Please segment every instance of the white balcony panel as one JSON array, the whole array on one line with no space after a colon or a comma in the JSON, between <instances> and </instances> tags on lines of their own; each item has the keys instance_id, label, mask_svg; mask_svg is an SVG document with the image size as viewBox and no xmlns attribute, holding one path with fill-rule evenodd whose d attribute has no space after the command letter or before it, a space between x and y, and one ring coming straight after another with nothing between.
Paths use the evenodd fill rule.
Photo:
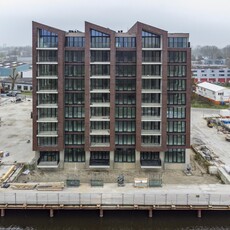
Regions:
<instances>
[{"instance_id":1,"label":"white balcony panel","mask_svg":"<svg viewBox=\"0 0 230 230\"><path fill-rule=\"evenodd\" d=\"M54 123L58 122L58 121L57 117L48 117L46 118L40 118L36 121L39 123L44 123L42 122L50 123Z\"/></svg>"},{"instance_id":2,"label":"white balcony panel","mask_svg":"<svg viewBox=\"0 0 230 230\"><path fill-rule=\"evenodd\" d=\"M94 147L110 147L110 143L93 143L95 142L91 143L91 145L89 146Z\"/></svg>"},{"instance_id":3,"label":"white balcony panel","mask_svg":"<svg viewBox=\"0 0 230 230\"><path fill-rule=\"evenodd\" d=\"M103 129L105 130L101 129L99 130L91 130L90 135L110 135L110 130L108 129Z\"/></svg>"},{"instance_id":4,"label":"white balcony panel","mask_svg":"<svg viewBox=\"0 0 230 230\"><path fill-rule=\"evenodd\" d=\"M142 65L161 65L163 63L161 62L142 62Z\"/></svg>"},{"instance_id":5,"label":"white balcony panel","mask_svg":"<svg viewBox=\"0 0 230 230\"><path fill-rule=\"evenodd\" d=\"M142 93L161 93L163 92L159 89L142 89Z\"/></svg>"},{"instance_id":6,"label":"white balcony panel","mask_svg":"<svg viewBox=\"0 0 230 230\"><path fill-rule=\"evenodd\" d=\"M39 94L58 94L58 91L56 90L40 90L35 93Z\"/></svg>"},{"instance_id":7,"label":"white balcony panel","mask_svg":"<svg viewBox=\"0 0 230 230\"><path fill-rule=\"evenodd\" d=\"M142 102L141 107L161 107L162 106L161 103L143 103Z\"/></svg>"},{"instance_id":8,"label":"white balcony panel","mask_svg":"<svg viewBox=\"0 0 230 230\"><path fill-rule=\"evenodd\" d=\"M58 76L50 76L46 75L48 76L37 76L36 79L58 79Z\"/></svg>"},{"instance_id":9,"label":"white balcony panel","mask_svg":"<svg viewBox=\"0 0 230 230\"><path fill-rule=\"evenodd\" d=\"M142 48L143 51L161 51L163 49L161 48Z\"/></svg>"},{"instance_id":10,"label":"white balcony panel","mask_svg":"<svg viewBox=\"0 0 230 230\"><path fill-rule=\"evenodd\" d=\"M89 92L91 93L110 93L110 90L108 89L94 89Z\"/></svg>"},{"instance_id":11,"label":"white balcony panel","mask_svg":"<svg viewBox=\"0 0 230 230\"><path fill-rule=\"evenodd\" d=\"M38 65L43 64L51 65L56 64L57 66L58 62L56 61L51 61L47 62L43 61L45 62L40 61L35 63Z\"/></svg>"},{"instance_id":12,"label":"white balcony panel","mask_svg":"<svg viewBox=\"0 0 230 230\"><path fill-rule=\"evenodd\" d=\"M147 121L161 121L161 117L159 116L142 116L141 121L144 121L142 122Z\"/></svg>"},{"instance_id":13,"label":"white balcony panel","mask_svg":"<svg viewBox=\"0 0 230 230\"><path fill-rule=\"evenodd\" d=\"M141 130L141 135L144 136L160 136L161 135L161 131L153 130Z\"/></svg>"},{"instance_id":14,"label":"white balcony panel","mask_svg":"<svg viewBox=\"0 0 230 230\"><path fill-rule=\"evenodd\" d=\"M91 118L90 116L90 121L110 121L110 117L108 116L92 116Z\"/></svg>"},{"instance_id":15,"label":"white balcony panel","mask_svg":"<svg viewBox=\"0 0 230 230\"><path fill-rule=\"evenodd\" d=\"M44 132L39 132L37 135L37 137L58 137L58 135L57 131L42 131Z\"/></svg>"},{"instance_id":16,"label":"white balcony panel","mask_svg":"<svg viewBox=\"0 0 230 230\"><path fill-rule=\"evenodd\" d=\"M36 50L58 50L58 48L56 47L36 47Z\"/></svg>"},{"instance_id":17,"label":"white balcony panel","mask_svg":"<svg viewBox=\"0 0 230 230\"><path fill-rule=\"evenodd\" d=\"M91 102L90 107L110 107L110 103L92 103Z\"/></svg>"},{"instance_id":18,"label":"white balcony panel","mask_svg":"<svg viewBox=\"0 0 230 230\"><path fill-rule=\"evenodd\" d=\"M40 104L36 106L38 107L36 108L58 108L58 105L56 104Z\"/></svg>"},{"instance_id":19,"label":"white balcony panel","mask_svg":"<svg viewBox=\"0 0 230 230\"><path fill-rule=\"evenodd\" d=\"M142 75L142 79L162 79L162 76L158 75Z\"/></svg>"},{"instance_id":20,"label":"white balcony panel","mask_svg":"<svg viewBox=\"0 0 230 230\"><path fill-rule=\"evenodd\" d=\"M94 75L90 76L90 79L110 79L110 75L106 75L102 76L98 75Z\"/></svg>"},{"instance_id":21,"label":"white balcony panel","mask_svg":"<svg viewBox=\"0 0 230 230\"><path fill-rule=\"evenodd\" d=\"M90 62L90 64L95 65L93 64L98 65L110 65L110 62Z\"/></svg>"}]
</instances>

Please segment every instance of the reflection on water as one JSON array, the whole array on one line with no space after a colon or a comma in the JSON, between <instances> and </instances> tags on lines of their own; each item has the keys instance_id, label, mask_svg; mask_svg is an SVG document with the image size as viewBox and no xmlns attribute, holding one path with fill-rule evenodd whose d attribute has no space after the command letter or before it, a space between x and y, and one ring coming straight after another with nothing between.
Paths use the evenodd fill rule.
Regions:
<instances>
[{"instance_id":1,"label":"reflection on water","mask_svg":"<svg viewBox=\"0 0 230 230\"><path fill-rule=\"evenodd\" d=\"M212 211L208 211L202 212L202 218L197 218L197 212L193 211L157 211L153 212L153 217L149 219L147 211L104 211L104 218L99 218L99 211L54 211L54 218L49 218L49 210L39 211L24 211L6 210L6 216L0 219L0 230L6 229L29 230L89 230L137 230L141 229L148 230L158 230L156 229L165 230L190 230L194 229L205 230L209 229L214 230L225 230L230 229L230 212Z\"/></svg>"}]
</instances>

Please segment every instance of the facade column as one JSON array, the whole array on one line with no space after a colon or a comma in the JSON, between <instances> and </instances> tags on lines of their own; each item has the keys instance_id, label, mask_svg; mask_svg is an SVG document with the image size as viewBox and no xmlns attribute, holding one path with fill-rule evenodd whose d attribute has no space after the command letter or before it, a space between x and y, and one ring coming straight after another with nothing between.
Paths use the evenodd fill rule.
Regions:
<instances>
[{"instance_id":1,"label":"facade column","mask_svg":"<svg viewBox=\"0 0 230 230\"><path fill-rule=\"evenodd\" d=\"M103 217L103 209L100 209L100 217Z\"/></svg>"},{"instance_id":2,"label":"facade column","mask_svg":"<svg viewBox=\"0 0 230 230\"><path fill-rule=\"evenodd\" d=\"M59 161L60 159L59 163L59 166L62 170L64 167L64 150L62 151L60 151L59 156Z\"/></svg>"},{"instance_id":3,"label":"facade column","mask_svg":"<svg viewBox=\"0 0 230 230\"><path fill-rule=\"evenodd\" d=\"M86 169L89 169L90 157L90 153L91 152L87 151L85 153L85 163Z\"/></svg>"},{"instance_id":4,"label":"facade column","mask_svg":"<svg viewBox=\"0 0 230 230\"><path fill-rule=\"evenodd\" d=\"M152 218L153 210L151 209L149 209L149 218Z\"/></svg>"},{"instance_id":5,"label":"facade column","mask_svg":"<svg viewBox=\"0 0 230 230\"><path fill-rule=\"evenodd\" d=\"M201 210L198 210L197 213L198 218L201 218L202 215Z\"/></svg>"},{"instance_id":6,"label":"facade column","mask_svg":"<svg viewBox=\"0 0 230 230\"><path fill-rule=\"evenodd\" d=\"M53 217L54 215L54 210L52 209L50 209L50 217Z\"/></svg>"},{"instance_id":7,"label":"facade column","mask_svg":"<svg viewBox=\"0 0 230 230\"><path fill-rule=\"evenodd\" d=\"M1 217L4 217L5 215L5 209L1 209Z\"/></svg>"},{"instance_id":8,"label":"facade column","mask_svg":"<svg viewBox=\"0 0 230 230\"><path fill-rule=\"evenodd\" d=\"M135 151L135 156L136 160L135 158L136 162L136 169L140 169L141 165L140 164L140 151Z\"/></svg>"},{"instance_id":9,"label":"facade column","mask_svg":"<svg viewBox=\"0 0 230 230\"><path fill-rule=\"evenodd\" d=\"M110 151L109 161L110 165L110 168L111 170L114 169L114 151Z\"/></svg>"}]
</instances>

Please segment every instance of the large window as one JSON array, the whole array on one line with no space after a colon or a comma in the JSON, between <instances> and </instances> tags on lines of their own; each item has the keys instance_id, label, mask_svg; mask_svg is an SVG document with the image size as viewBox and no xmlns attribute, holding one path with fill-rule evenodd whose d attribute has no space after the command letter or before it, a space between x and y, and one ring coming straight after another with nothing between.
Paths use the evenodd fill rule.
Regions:
<instances>
[{"instance_id":1,"label":"large window","mask_svg":"<svg viewBox=\"0 0 230 230\"><path fill-rule=\"evenodd\" d=\"M185 63L186 61L186 52L182 51L169 51L168 54L168 61L171 63Z\"/></svg>"},{"instance_id":2,"label":"large window","mask_svg":"<svg viewBox=\"0 0 230 230\"><path fill-rule=\"evenodd\" d=\"M56 122L52 123L54 122L39 122L38 125L38 132L48 132L57 131L57 124Z\"/></svg>"},{"instance_id":3,"label":"large window","mask_svg":"<svg viewBox=\"0 0 230 230\"><path fill-rule=\"evenodd\" d=\"M57 94L39 94L38 98L39 104L57 104L58 98Z\"/></svg>"},{"instance_id":4,"label":"large window","mask_svg":"<svg viewBox=\"0 0 230 230\"><path fill-rule=\"evenodd\" d=\"M184 107L168 107L167 110L167 118L185 118L186 116L186 108Z\"/></svg>"},{"instance_id":5,"label":"large window","mask_svg":"<svg viewBox=\"0 0 230 230\"><path fill-rule=\"evenodd\" d=\"M85 46L85 37L66 37L65 45L68 47L78 47L80 48Z\"/></svg>"},{"instance_id":6,"label":"large window","mask_svg":"<svg viewBox=\"0 0 230 230\"><path fill-rule=\"evenodd\" d=\"M59 152L51 151L41 151L40 154L40 161L42 162L49 161L47 162L55 161L59 161Z\"/></svg>"},{"instance_id":7,"label":"large window","mask_svg":"<svg viewBox=\"0 0 230 230\"><path fill-rule=\"evenodd\" d=\"M168 105L185 105L186 103L186 94L184 93L168 93Z\"/></svg>"},{"instance_id":8,"label":"large window","mask_svg":"<svg viewBox=\"0 0 230 230\"><path fill-rule=\"evenodd\" d=\"M186 66L184 65L169 65L168 68L168 77L185 77L186 75Z\"/></svg>"},{"instance_id":9,"label":"large window","mask_svg":"<svg viewBox=\"0 0 230 230\"><path fill-rule=\"evenodd\" d=\"M135 118L136 116L136 108L134 107L116 107L115 112L116 110L115 115L115 117L118 118Z\"/></svg>"},{"instance_id":10,"label":"large window","mask_svg":"<svg viewBox=\"0 0 230 230\"><path fill-rule=\"evenodd\" d=\"M167 132L179 132L177 133L181 132L185 132L186 126L186 122L184 121L168 121L167 126Z\"/></svg>"},{"instance_id":11,"label":"large window","mask_svg":"<svg viewBox=\"0 0 230 230\"><path fill-rule=\"evenodd\" d=\"M161 65L142 65L142 75L148 76L146 75L155 76L161 76Z\"/></svg>"},{"instance_id":12,"label":"large window","mask_svg":"<svg viewBox=\"0 0 230 230\"><path fill-rule=\"evenodd\" d=\"M39 29L39 44L38 44L40 48L48 48L57 47L58 45L58 35L49 31L43 29Z\"/></svg>"},{"instance_id":13,"label":"large window","mask_svg":"<svg viewBox=\"0 0 230 230\"><path fill-rule=\"evenodd\" d=\"M90 88L91 90L96 89L109 89L110 87L110 80L108 79L91 79L90 82Z\"/></svg>"},{"instance_id":14,"label":"large window","mask_svg":"<svg viewBox=\"0 0 230 230\"><path fill-rule=\"evenodd\" d=\"M135 135L130 134L126 134L124 135L120 134L118 135L119 134L115 135L115 144L118 145L134 145L135 143Z\"/></svg>"},{"instance_id":15,"label":"large window","mask_svg":"<svg viewBox=\"0 0 230 230\"><path fill-rule=\"evenodd\" d=\"M117 65L116 68L116 76L121 77L135 77L136 75L136 65Z\"/></svg>"},{"instance_id":16,"label":"large window","mask_svg":"<svg viewBox=\"0 0 230 230\"><path fill-rule=\"evenodd\" d=\"M110 51L93 50L91 52L91 62L109 62L110 60Z\"/></svg>"},{"instance_id":17,"label":"large window","mask_svg":"<svg viewBox=\"0 0 230 230\"><path fill-rule=\"evenodd\" d=\"M83 63L84 61L84 51L65 51L65 62L72 62Z\"/></svg>"},{"instance_id":18,"label":"large window","mask_svg":"<svg viewBox=\"0 0 230 230\"><path fill-rule=\"evenodd\" d=\"M65 132L83 132L85 130L84 121L80 120L65 120Z\"/></svg>"},{"instance_id":19,"label":"large window","mask_svg":"<svg viewBox=\"0 0 230 230\"><path fill-rule=\"evenodd\" d=\"M81 148L77 149L79 148L66 148L65 151L65 159L64 157L65 162L85 162L85 153L84 149Z\"/></svg>"},{"instance_id":20,"label":"large window","mask_svg":"<svg viewBox=\"0 0 230 230\"><path fill-rule=\"evenodd\" d=\"M168 47L173 48L187 48L188 46L188 38L184 37L169 37L168 40Z\"/></svg>"},{"instance_id":21,"label":"large window","mask_svg":"<svg viewBox=\"0 0 230 230\"><path fill-rule=\"evenodd\" d=\"M90 129L93 130L94 130L109 129L110 127L110 125L109 121L91 121L90 124Z\"/></svg>"},{"instance_id":22,"label":"large window","mask_svg":"<svg viewBox=\"0 0 230 230\"><path fill-rule=\"evenodd\" d=\"M57 76L58 74L58 70L57 65L53 64L52 65L50 64L42 64L38 66L38 75L36 76Z\"/></svg>"},{"instance_id":23,"label":"large window","mask_svg":"<svg viewBox=\"0 0 230 230\"><path fill-rule=\"evenodd\" d=\"M97 31L97 30L92 29L90 30L91 40L91 48L109 48L110 46L110 38L108 34Z\"/></svg>"},{"instance_id":24,"label":"large window","mask_svg":"<svg viewBox=\"0 0 230 230\"><path fill-rule=\"evenodd\" d=\"M57 137L39 137L38 140L38 146L56 146L57 144Z\"/></svg>"},{"instance_id":25,"label":"large window","mask_svg":"<svg viewBox=\"0 0 230 230\"><path fill-rule=\"evenodd\" d=\"M38 117L40 118L44 118L57 117L57 109L55 108L39 108L38 113Z\"/></svg>"},{"instance_id":26,"label":"large window","mask_svg":"<svg viewBox=\"0 0 230 230\"><path fill-rule=\"evenodd\" d=\"M159 93L153 93L151 94L147 93L143 93L142 96L142 103L160 103L161 101L161 94Z\"/></svg>"},{"instance_id":27,"label":"large window","mask_svg":"<svg viewBox=\"0 0 230 230\"><path fill-rule=\"evenodd\" d=\"M57 87L58 83L57 79L39 79L38 82L38 90L57 90Z\"/></svg>"},{"instance_id":28,"label":"large window","mask_svg":"<svg viewBox=\"0 0 230 230\"><path fill-rule=\"evenodd\" d=\"M117 51L116 54L116 62L129 63L137 62L136 61L136 52L134 51Z\"/></svg>"},{"instance_id":29,"label":"large window","mask_svg":"<svg viewBox=\"0 0 230 230\"><path fill-rule=\"evenodd\" d=\"M84 90L84 80L82 79L65 79L65 90L68 91L79 91Z\"/></svg>"},{"instance_id":30,"label":"large window","mask_svg":"<svg viewBox=\"0 0 230 230\"><path fill-rule=\"evenodd\" d=\"M160 145L161 139L161 137L156 135L157 136L144 136L140 137L142 138L142 144L145 145L150 145L148 146L155 145Z\"/></svg>"},{"instance_id":31,"label":"large window","mask_svg":"<svg viewBox=\"0 0 230 230\"><path fill-rule=\"evenodd\" d=\"M118 104L122 105L126 105L130 104L130 105L132 104L133 106L136 102L136 95L133 93L118 93L116 94L116 98L115 102L117 106Z\"/></svg>"},{"instance_id":32,"label":"large window","mask_svg":"<svg viewBox=\"0 0 230 230\"><path fill-rule=\"evenodd\" d=\"M92 65L90 66L91 68L91 76L101 76L110 75L110 65L94 64L96 65Z\"/></svg>"},{"instance_id":33,"label":"large window","mask_svg":"<svg viewBox=\"0 0 230 230\"><path fill-rule=\"evenodd\" d=\"M121 91L134 91L136 88L136 80L134 79L116 79L116 90Z\"/></svg>"},{"instance_id":34,"label":"large window","mask_svg":"<svg viewBox=\"0 0 230 230\"><path fill-rule=\"evenodd\" d=\"M65 134L65 145L82 145L86 144L84 142L84 135L82 134Z\"/></svg>"},{"instance_id":35,"label":"large window","mask_svg":"<svg viewBox=\"0 0 230 230\"><path fill-rule=\"evenodd\" d=\"M181 145L185 145L185 141L186 141L185 139L185 135L178 135L180 134L176 135L170 134L171 135L167 135L167 145L176 145L174 146Z\"/></svg>"},{"instance_id":36,"label":"large window","mask_svg":"<svg viewBox=\"0 0 230 230\"><path fill-rule=\"evenodd\" d=\"M85 73L85 69L84 65L65 65L65 76L70 77L84 77Z\"/></svg>"},{"instance_id":37,"label":"large window","mask_svg":"<svg viewBox=\"0 0 230 230\"><path fill-rule=\"evenodd\" d=\"M157 107L149 108L147 108L143 107L142 110L142 116L157 116L157 117L161 115L161 109Z\"/></svg>"},{"instance_id":38,"label":"large window","mask_svg":"<svg viewBox=\"0 0 230 230\"><path fill-rule=\"evenodd\" d=\"M90 137L91 141L91 145L104 144L102 143L107 144L110 142L110 137L108 136L102 135L98 135L96 136L92 136Z\"/></svg>"},{"instance_id":39,"label":"large window","mask_svg":"<svg viewBox=\"0 0 230 230\"><path fill-rule=\"evenodd\" d=\"M136 37L116 37L116 46L117 48L122 47L131 48L135 48L136 46Z\"/></svg>"},{"instance_id":40,"label":"large window","mask_svg":"<svg viewBox=\"0 0 230 230\"><path fill-rule=\"evenodd\" d=\"M38 54L37 59L38 62L57 62L57 50L38 50Z\"/></svg>"},{"instance_id":41,"label":"large window","mask_svg":"<svg viewBox=\"0 0 230 230\"><path fill-rule=\"evenodd\" d=\"M170 149L166 152L165 153L165 157L164 161L167 163L185 163L185 149Z\"/></svg>"},{"instance_id":42,"label":"large window","mask_svg":"<svg viewBox=\"0 0 230 230\"><path fill-rule=\"evenodd\" d=\"M133 163L135 162L135 149L129 149L131 148L126 149L122 148L117 148L115 151L115 157L114 161L116 162L120 162Z\"/></svg>"},{"instance_id":43,"label":"large window","mask_svg":"<svg viewBox=\"0 0 230 230\"><path fill-rule=\"evenodd\" d=\"M84 118L85 116L84 109L85 108L81 106L73 107L75 106L71 107L67 106L65 108L65 118Z\"/></svg>"},{"instance_id":44,"label":"large window","mask_svg":"<svg viewBox=\"0 0 230 230\"><path fill-rule=\"evenodd\" d=\"M186 89L186 80L184 79L173 79L168 80L167 90L172 91L185 91Z\"/></svg>"},{"instance_id":45,"label":"large window","mask_svg":"<svg viewBox=\"0 0 230 230\"><path fill-rule=\"evenodd\" d=\"M142 48L160 48L161 46L161 39L160 35L159 35L145 31L142 31Z\"/></svg>"},{"instance_id":46,"label":"large window","mask_svg":"<svg viewBox=\"0 0 230 230\"><path fill-rule=\"evenodd\" d=\"M106 103L110 102L110 97L109 93L91 93L90 98L91 96L90 100L91 98L90 102L93 103Z\"/></svg>"},{"instance_id":47,"label":"large window","mask_svg":"<svg viewBox=\"0 0 230 230\"><path fill-rule=\"evenodd\" d=\"M92 107L91 110L91 116L110 116L110 108L106 107Z\"/></svg>"},{"instance_id":48,"label":"large window","mask_svg":"<svg viewBox=\"0 0 230 230\"><path fill-rule=\"evenodd\" d=\"M161 89L161 80L159 79L143 79L142 82L142 89L146 89L159 90Z\"/></svg>"},{"instance_id":49,"label":"large window","mask_svg":"<svg viewBox=\"0 0 230 230\"><path fill-rule=\"evenodd\" d=\"M159 131L161 128L161 122L155 121L156 122L151 121L153 122L142 122L142 130L148 130L157 131L155 130Z\"/></svg>"},{"instance_id":50,"label":"large window","mask_svg":"<svg viewBox=\"0 0 230 230\"><path fill-rule=\"evenodd\" d=\"M115 126L115 132L135 132L135 121L116 121Z\"/></svg>"},{"instance_id":51,"label":"large window","mask_svg":"<svg viewBox=\"0 0 230 230\"><path fill-rule=\"evenodd\" d=\"M82 93L66 93L65 96L65 104L68 105L72 105L76 104L80 105L84 104L84 94Z\"/></svg>"},{"instance_id":52,"label":"large window","mask_svg":"<svg viewBox=\"0 0 230 230\"><path fill-rule=\"evenodd\" d=\"M161 51L142 51L142 62L161 62Z\"/></svg>"},{"instance_id":53,"label":"large window","mask_svg":"<svg viewBox=\"0 0 230 230\"><path fill-rule=\"evenodd\" d=\"M141 152L140 157L141 160L159 160L160 158L160 153L158 152Z\"/></svg>"}]
</instances>

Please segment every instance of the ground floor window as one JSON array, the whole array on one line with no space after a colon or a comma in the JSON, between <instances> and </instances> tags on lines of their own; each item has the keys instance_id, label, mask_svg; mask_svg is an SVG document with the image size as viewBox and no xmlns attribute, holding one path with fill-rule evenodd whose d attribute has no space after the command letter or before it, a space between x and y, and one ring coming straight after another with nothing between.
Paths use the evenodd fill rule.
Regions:
<instances>
[{"instance_id":1,"label":"ground floor window","mask_svg":"<svg viewBox=\"0 0 230 230\"><path fill-rule=\"evenodd\" d=\"M109 151L94 151L90 152L90 165L109 165L110 153Z\"/></svg>"},{"instance_id":2,"label":"ground floor window","mask_svg":"<svg viewBox=\"0 0 230 230\"><path fill-rule=\"evenodd\" d=\"M66 149L65 150L65 159L64 157L65 162L85 162L85 153L84 149L80 148L74 149L76 148L68 148Z\"/></svg>"},{"instance_id":3,"label":"ground floor window","mask_svg":"<svg viewBox=\"0 0 230 230\"><path fill-rule=\"evenodd\" d=\"M141 160L156 160L160 159L160 153L158 152L141 152L141 156L140 154Z\"/></svg>"},{"instance_id":4,"label":"ground floor window","mask_svg":"<svg viewBox=\"0 0 230 230\"><path fill-rule=\"evenodd\" d=\"M135 161L135 149L126 148L128 149L121 148L117 148L115 151L115 162L119 162L134 163Z\"/></svg>"},{"instance_id":5,"label":"ground floor window","mask_svg":"<svg viewBox=\"0 0 230 230\"><path fill-rule=\"evenodd\" d=\"M52 161L59 161L59 152L53 151L41 151L40 154L40 161L42 162L47 161L51 162Z\"/></svg>"},{"instance_id":6,"label":"ground floor window","mask_svg":"<svg viewBox=\"0 0 230 230\"><path fill-rule=\"evenodd\" d=\"M168 163L185 163L185 149L169 149L167 150L169 151L165 152L165 162Z\"/></svg>"}]
</instances>

